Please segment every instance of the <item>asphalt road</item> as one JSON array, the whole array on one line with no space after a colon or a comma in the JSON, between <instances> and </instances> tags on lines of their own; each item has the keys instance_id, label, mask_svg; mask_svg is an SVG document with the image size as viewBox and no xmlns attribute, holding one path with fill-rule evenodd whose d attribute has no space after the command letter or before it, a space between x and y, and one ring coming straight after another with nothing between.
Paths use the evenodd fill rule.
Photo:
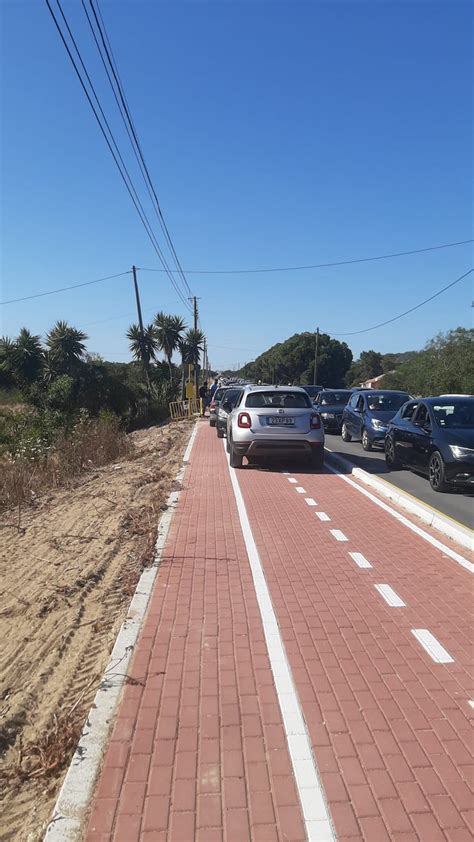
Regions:
<instances>
[{"instance_id":1,"label":"asphalt road","mask_svg":"<svg viewBox=\"0 0 474 842\"><path fill-rule=\"evenodd\" d=\"M367 453L363 450L360 442L343 442L340 436L326 434L326 446L332 451L349 460L353 465L379 476L437 510L470 528L474 528L474 493L464 493L458 490L446 493L437 493L432 490L426 477L414 473L408 470L389 472L386 467L384 455L382 451L377 450Z\"/></svg>"}]
</instances>

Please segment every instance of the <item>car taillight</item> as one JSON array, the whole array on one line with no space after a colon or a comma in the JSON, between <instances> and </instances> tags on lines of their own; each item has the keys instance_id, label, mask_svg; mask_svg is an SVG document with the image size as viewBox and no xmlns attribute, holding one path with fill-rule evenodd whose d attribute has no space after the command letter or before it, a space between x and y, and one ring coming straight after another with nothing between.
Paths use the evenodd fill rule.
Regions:
<instances>
[{"instance_id":1,"label":"car taillight","mask_svg":"<svg viewBox=\"0 0 474 842\"><path fill-rule=\"evenodd\" d=\"M310 423L311 429L320 429L321 427L321 420L319 414L312 414Z\"/></svg>"},{"instance_id":2,"label":"car taillight","mask_svg":"<svg viewBox=\"0 0 474 842\"><path fill-rule=\"evenodd\" d=\"M238 427L243 428L250 428L251 426L251 419L249 414L245 412L243 412L238 414Z\"/></svg>"}]
</instances>

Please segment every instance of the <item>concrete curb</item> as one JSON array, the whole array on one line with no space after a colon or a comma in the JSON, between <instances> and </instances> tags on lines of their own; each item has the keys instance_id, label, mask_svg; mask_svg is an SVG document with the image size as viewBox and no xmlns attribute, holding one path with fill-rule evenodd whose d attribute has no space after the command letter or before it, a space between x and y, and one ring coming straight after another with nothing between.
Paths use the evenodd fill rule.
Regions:
<instances>
[{"instance_id":1,"label":"concrete curb","mask_svg":"<svg viewBox=\"0 0 474 842\"><path fill-rule=\"evenodd\" d=\"M85 822L106 747L110 729L121 693L128 667L143 621L159 567L170 526L181 492L173 490L167 500L167 508L159 521L153 565L142 572L126 617L120 629L112 652L87 718L77 747L62 785L50 820L45 833L44 842L79 842L83 835ZM183 480L197 432L197 423L193 430L183 458L183 463L176 477L177 483Z\"/></svg>"},{"instance_id":2,"label":"concrete curb","mask_svg":"<svg viewBox=\"0 0 474 842\"><path fill-rule=\"evenodd\" d=\"M341 467L344 471L362 482L410 513L415 515L426 524L435 529L456 543L472 552L474 548L474 531L458 523L443 515L420 501L417 501L407 493L388 482L375 476L360 468L356 467L347 459L326 449L327 460L333 463L335 467Z\"/></svg>"}]
</instances>

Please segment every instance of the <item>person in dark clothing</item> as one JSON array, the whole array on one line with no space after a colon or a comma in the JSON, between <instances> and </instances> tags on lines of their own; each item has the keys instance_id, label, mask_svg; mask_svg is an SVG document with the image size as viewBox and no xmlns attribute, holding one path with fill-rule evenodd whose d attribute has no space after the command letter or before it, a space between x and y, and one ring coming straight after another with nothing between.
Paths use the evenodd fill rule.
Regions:
<instances>
[{"instance_id":1,"label":"person in dark clothing","mask_svg":"<svg viewBox=\"0 0 474 842\"><path fill-rule=\"evenodd\" d=\"M210 392L210 398L212 399L213 396L218 387L218 380L219 379L215 378L213 384L211 385Z\"/></svg>"},{"instance_id":2,"label":"person in dark clothing","mask_svg":"<svg viewBox=\"0 0 474 842\"><path fill-rule=\"evenodd\" d=\"M209 396L207 383L203 383L199 390L199 396L201 400L201 417L204 417L209 401Z\"/></svg>"}]
</instances>

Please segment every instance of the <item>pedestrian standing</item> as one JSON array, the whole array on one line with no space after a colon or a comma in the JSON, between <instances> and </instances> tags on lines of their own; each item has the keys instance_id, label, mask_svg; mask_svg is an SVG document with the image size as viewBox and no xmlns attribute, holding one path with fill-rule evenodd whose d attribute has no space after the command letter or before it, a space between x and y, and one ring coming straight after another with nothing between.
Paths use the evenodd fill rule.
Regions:
<instances>
[{"instance_id":1,"label":"pedestrian standing","mask_svg":"<svg viewBox=\"0 0 474 842\"><path fill-rule=\"evenodd\" d=\"M201 411L200 413L201 417L204 417L209 400L208 399L208 386L207 382L202 384L199 390L199 395L201 403Z\"/></svg>"},{"instance_id":2,"label":"pedestrian standing","mask_svg":"<svg viewBox=\"0 0 474 842\"><path fill-rule=\"evenodd\" d=\"M214 394L218 387L218 380L219 379L215 378L213 383L210 388L210 397L212 401L212 397L213 399Z\"/></svg>"}]
</instances>

